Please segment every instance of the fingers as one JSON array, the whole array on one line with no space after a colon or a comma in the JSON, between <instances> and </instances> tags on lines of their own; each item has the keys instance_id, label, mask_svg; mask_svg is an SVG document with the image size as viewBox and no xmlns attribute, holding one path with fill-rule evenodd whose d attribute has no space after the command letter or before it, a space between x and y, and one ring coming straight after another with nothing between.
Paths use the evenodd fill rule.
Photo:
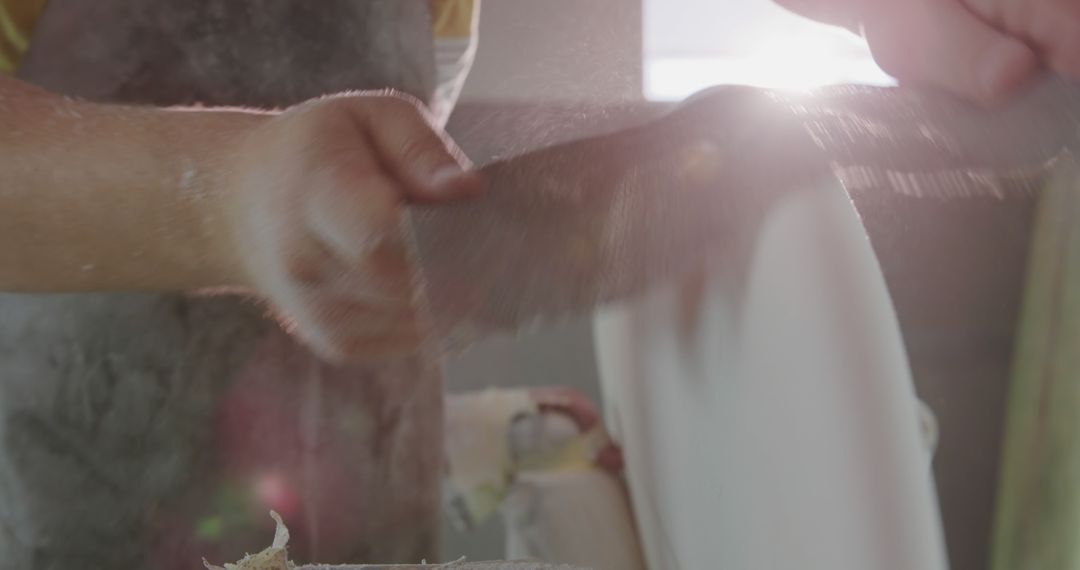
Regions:
<instances>
[{"instance_id":1,"label":"fingers","mask_svg":"<svg viewBox=\"0 0 1080 570\"><path fill-rule=\"evenodd\" d=\"M402 250L399 220L399 207L402 189L400 183L387 174L370 156L366 141L356 140L349 158L332 161L322 166L311 176L302 211L305 226L314 237L325 244L346 266L355 267L363 263L373 262L386 271L401 269L400 255Z\"/></svg>"},{"instance_id":2,"label":"fingers","mask_svg":"<svg viewBox=\"0 0 1080 570\"><path fill-rule=\"evenodd\" d=\"M1080 3L1072 0L1044 0L1040 2L1021 2L1014 0L1013 17L1015 21L1008 23L1016 27L1016 31L1029 39L1040 51L1048 66L1055 71L1066 76L1080 78Z\"/></svg>"},{"instance_id":3,"label":"fingers","mask_svg":"<svg viewBox=\"0 0 1080 570\"><path fill-rule=\"evenodd\" d=\"M411 353L421 344L422 338L415 327L410 328L398 325L382 329L364 328L361 323L370 322L371 315L365 314L360 317L343 318L338 308L334 308L329 319L321 315L298 311L287 311L293 324L287 329L298 336L317 354L329 362L337 362L366 361L375 358L398 356ZM284 305L285 311L290 308ZM404 318L398 321L405 322Z\"/></svg>"},{"instance_id":4,"label":"fingers","mask_svg":"<svg viewBox=\"0 0 1080 570\"><path fill-rule=\"evenodd\" d=\"M883 69L904 82L936 85L963 97L985 103L995 102L1016 91L1038 72L1039 64L1037 54L1024 42L989 25L956 0L918 0L909 2L877 2L863 17L863 30L875 58Z\"/></svg>"},{"instance_id":5,"label":"fingers","mask_svg":"<svg viewBox=\"0 0 1080 570\"><path fill-rule=\"evenodd\" d=\"M414 350L423 342L407 284L394 287L372 286L368 280L347 275L315 286L301 286L293 289L288 301L279 303L296 324L296 331L322 356L333 361L346 361L404 354Z\"/></svg>"},{"instance_id":6,"label":"fingers","mask_svg":"<svg viewBox=\"0 0 1080 570\"><path fill-rule=\"evenodd\" d=\"M324 154L312 164L300 213L307 234L305 252L300 256L310 261L296 264L309 270L297 282L304 318L299 320L301 334L308 330L313 337L312 345L325 357L339 361L395 355L414 350L421 341L412 304L411 270L406 253L400 222L400 204L412 187L384 167L369 137L350 129L345 140L334 141L324 147Z\"/></svg>"},{"instance_id":7,"label":"fingers","mask_svg":"<svg viewBox=\"0 0 1080 570\"><path fill-rule=\"evenodd\" d=\"M334 97L304 104L274 120L265 137L251 139L260 164L275 164L275 176L259 179L249 190L272 201L271 216L243 215L252 222L248 229L262 247L273 249L256 269L262 291L288 316L291 328L324 358L340 361L395 355L415 350L423 341L413 305L413 275L400 222L402 202L454 199L480 190L478 175L467 171L459 149L429 124L418 104L397 96L363 95Z\"/></svg>"},{"instance_id":8,"label":"fingers","mask_svg":"<svg viewBox=\"0 0 1080 570\"><path fill-rule=\"evenodd\" d=\"M469 165L463 154L449 138L441 135L433 128L417 103L400 96L383 96L363 108L359 120L366 122L366 132L384 168L404 182L407 197L418 200L443 200L476 193L482 188L477 173L468 171Z\"/></svg>"},{"instance_id":9,"label":"fingers","mask_svg":"<svg viewBox=\"0 0 1080 570\"><path fill-rule=\"evenodd\" d=\"M1080 77L1080 3L1075 0L966 0L967 7L985 20L1025 41L1035 48L1045 64L1054 71L1070 77Z\"/></svg>"},{"instance_id":10,"label":"fingers","mask_svg":"<svg viewBox=\"0 0 1080 570\"><path fill-rule=\"evenodd\" d=\"M331 114L326 131L331 141L319 147L324 156L317 159L304 214L314 233L349 263L354 264L363 258L389 265L400 264L402 257L398 207L403 200L439 200L463 197L483 190L479 175L467 170L468 162L455 144L431 126L418 103L402 96L382 95L364 95L337 98L328 103L342 114Z\"/></svg>"},{"instance_id":11,"label":"fingers","mask_svg":"<svg viewBox=\"0 0 1080 570\"><path fill-rule=\"evenodd\" d=\"M333 270L316 283L297 283L294 289L298 302L290 313L296 315L302 331L315 334L318 341L313 343L323 356L339 361L402 354L415 350L421 343L422 337L413 302L410 275L406 270L386 272L372 269L366 263L354 268L346 267L338 260L333 260Z\"/></svg>"},{"instance_id":12,"label":"fingers","mask_svg":"<svg viewBox=\"0 0 1080 570\"><path fill-rule=\"evenodd\" d=\"M299 252L282 252L291 256L286 268L294 284L299 306L292 312L303 314L297 319L301 333L311 336L309 343L323 356L338 361L387 356L413 350L420 342L411 295L411 275L399 222L400 183L387 176L373 160L364 160L363 141L357 143L357 156L345 161L335 161L312 172L301 212L305 235Z\"/></svg>"},{"instance_id":13,"label":"fingers","mask_svg":"<svg viewBox=\"0 0 1080 570\"><path fill-rule=\"evenodd\" d=\"M313 317L320 330L324 333L331 354L341 360L349 360L361 355L366 358L405 354L415 350L422 340L411 308L407 306L392 307L369 303L349 297L329 298L317 294L309 301L314 308Z\"/></svg>"}]
</instances>

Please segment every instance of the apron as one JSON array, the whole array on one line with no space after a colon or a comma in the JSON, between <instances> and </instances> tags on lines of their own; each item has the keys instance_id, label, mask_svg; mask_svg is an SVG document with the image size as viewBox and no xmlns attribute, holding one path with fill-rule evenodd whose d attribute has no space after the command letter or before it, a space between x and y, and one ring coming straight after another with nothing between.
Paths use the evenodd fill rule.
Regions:
<instances>
[{"instance_id":1,"label":"apron","mask_svg":"<svg viewBox=\"0 0 1080 570\"><path fill-rule=\"evenodd\" d=\"M59 295L0 294L0 504L0 564L4 568L198 569L204 556L212 562L236 560L267 545L274 531L268 510L278 510L292 531L291 557L298 562L414 563L437 556L442 447L442 393L438 369L414 356L343 368L323 363L286 334L256 301L236 297L131 293ZM50 0L18 76L57 93L99 101L160 105L227 105L283 107L327 93L353 89L397 88L430 102L436 81L430 16L427 0L247 0Z\"/></svg>"}]
</instances>

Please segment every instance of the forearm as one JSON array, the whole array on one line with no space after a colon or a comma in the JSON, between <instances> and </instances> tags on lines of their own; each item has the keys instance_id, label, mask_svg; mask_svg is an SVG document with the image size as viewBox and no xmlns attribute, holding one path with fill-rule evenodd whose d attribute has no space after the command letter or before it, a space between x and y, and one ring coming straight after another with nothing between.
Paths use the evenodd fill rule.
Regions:
<instances>
[{"instance_id":1,"label":"forearm","mask_svg":"<svg viewBox=\"0 0 1080 570\"><path fill-rule=\"evenodd\" d=\"M234 284L240 279L226 244L232 239L220 214L226 178L225 163L238 138L266 117L244 112L167 110L97 105L55 96L11 79L0 77L0 291L178 290Z\"/></svg>"}]
</instances>

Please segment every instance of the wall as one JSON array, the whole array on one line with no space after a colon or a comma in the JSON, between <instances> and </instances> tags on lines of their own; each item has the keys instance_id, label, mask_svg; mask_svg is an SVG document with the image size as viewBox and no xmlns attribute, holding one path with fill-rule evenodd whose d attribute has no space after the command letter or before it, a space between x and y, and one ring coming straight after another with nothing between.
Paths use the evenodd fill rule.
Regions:
<instances>
[{"instance_id":1,"label":"wall","mask_svg":"<svg viewBox=\"0 0 1080 570\"><path fill-rule=\"evenodd\" d=\"M640 0L484 0L481 12L481 37L475 65L462 94L462 102L563 102L635 100L641 97L642 10Z\"/></svg>"}]
</instances>

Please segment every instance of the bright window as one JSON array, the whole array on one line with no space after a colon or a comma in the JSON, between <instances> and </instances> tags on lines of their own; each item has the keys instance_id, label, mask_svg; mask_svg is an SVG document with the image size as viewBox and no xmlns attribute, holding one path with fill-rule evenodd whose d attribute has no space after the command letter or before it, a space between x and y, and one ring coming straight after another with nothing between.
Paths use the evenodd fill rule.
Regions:
<instances>
[{"instance_id":1,"label":"bright window","mask_svg":"<svg viewBox=\"0 0 1080 570\"><path fill-rule=\"evenodd\" d=\"M861 39L847 31L813 22L789 13L768 0L644 0L644 85L646 97L655 100L678 100L706 87L719 84L741 84L782 89L803 89L838 83L892 84L893 80L874 63L865 44Z\"/></svg>"}]
</instances>

